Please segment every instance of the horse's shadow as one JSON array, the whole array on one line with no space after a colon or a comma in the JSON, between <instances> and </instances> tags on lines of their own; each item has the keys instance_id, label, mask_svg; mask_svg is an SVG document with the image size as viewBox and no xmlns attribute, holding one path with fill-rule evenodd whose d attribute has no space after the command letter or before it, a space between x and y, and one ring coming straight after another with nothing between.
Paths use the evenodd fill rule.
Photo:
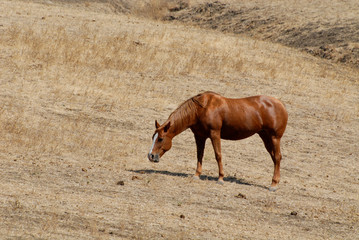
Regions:
<instances>
[{"instance_id":1,"label":"horse's shadow","mask_svg":"<svg viewBox=\"0 0 359 240\"><path fill-rule=\"evenodd\" d=\"M171 176L181 177L185 178L194 176L191 174L182 173L159 170L145 169L142 169L138 170L128 170L128 171L137 173L142 174L159 174ZM222 179L226 182L236 183L237 184L251 186L267 189L269 188L267 187L249 182L241 178L239 179L233 176L229 176ZM200 178L201 180L216 181L218 180L218 177L216 177L205 175L201 175Z\"/></svg>"}]
</instances>

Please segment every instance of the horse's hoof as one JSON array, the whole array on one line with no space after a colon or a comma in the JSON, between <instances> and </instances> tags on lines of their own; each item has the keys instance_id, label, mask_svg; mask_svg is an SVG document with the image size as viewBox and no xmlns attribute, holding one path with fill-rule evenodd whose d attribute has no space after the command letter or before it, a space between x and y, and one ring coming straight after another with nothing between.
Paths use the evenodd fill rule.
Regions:
<instances>
[{"instance_id":1,"label":"horse's hoof","mask_svg":"<svg viewBox=\"0 0 359 240\"><path fill-rule=\"evenodd\" d=\"M223 180L219 180L218 179L217 184L224 185L224 181Z\"/></svg>"},{"instance_id":2,"label":"horse's hoof","mask_svg":"<svg viewBox=\"0 0 359 240\"><path fill-rule=\"evenodd\" d=\"M195 175L193 175L193 180L200 180L200 177Z\"/></svg>"},{"instance_id":3,"label":"horse's hoof","mask_svg":"<svg viewBox=\"0 0 359 240\"><path fill-rule=\"evenodd\" d=\"M275 187L270 186L269 189L270 192L274 192L279 188L275 186Z\"/></svg>"}]
</instances>

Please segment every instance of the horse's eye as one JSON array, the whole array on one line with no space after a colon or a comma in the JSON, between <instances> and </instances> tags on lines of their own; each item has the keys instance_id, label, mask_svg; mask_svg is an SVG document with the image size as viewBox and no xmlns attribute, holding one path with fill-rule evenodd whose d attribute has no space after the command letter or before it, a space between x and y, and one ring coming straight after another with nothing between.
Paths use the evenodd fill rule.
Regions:
<instances>
[{"instance_id":1,"label":"horse's eye","mask_svg":"<svg viewBox=\"0 0 359 240\"><path fill-rule=\"evenodd\" d=\"M163 140L163 138L158 138L158 142L162 142Z\"/></svg>"}]
</instances>

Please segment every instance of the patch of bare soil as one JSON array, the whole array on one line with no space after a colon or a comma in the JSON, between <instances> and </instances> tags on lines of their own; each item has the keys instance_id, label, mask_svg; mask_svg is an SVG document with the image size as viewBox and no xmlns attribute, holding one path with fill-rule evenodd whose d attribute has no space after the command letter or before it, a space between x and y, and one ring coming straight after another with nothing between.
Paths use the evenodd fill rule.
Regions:
<instances>
[{"instance_id":1,"label":"patch of bare soil","mask_svg":"<svg viewBox=\"0 0 359 240\"><path fill-rule=\"evenodd\" d=\"M336 62L345 63L359 68L359 23L355 17L347 21L343 21L339 18L332 21L326 21L317 16L309 16L306 21L299 24L289 21L289 16L285 14L285 11L280 12L273 6L258 4L250 6L242 6L215 1L200 4L186 8L173 8L170 12L164 19L168 21L176 21L199 26L204 28L218 30L218 31L239 34L243 34L263 40L268 40L303 50L313 55ZM308 15L304 10L302 15Z\"/></svg>"}]
</instances>

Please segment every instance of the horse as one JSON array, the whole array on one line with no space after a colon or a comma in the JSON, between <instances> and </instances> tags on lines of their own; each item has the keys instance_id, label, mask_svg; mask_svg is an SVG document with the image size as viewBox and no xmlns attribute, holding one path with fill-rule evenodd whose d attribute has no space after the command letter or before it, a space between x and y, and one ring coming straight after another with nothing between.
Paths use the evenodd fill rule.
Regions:
<instances>
[{"instance_id":1,"label":"horse","mask_svg":"<svg viewBox=\"0 0 359 240\"><path fill-rule=\"evenodd\" d=\"M285 131L288 118L288 114L283 103L277 99L273 97L261 95L242 98L227 98L213 92L203 92L185 101L174 111L170 115L167 120L161 125L155 119L155 131L152 137L152 145L147 158L152 162L158 162L165 152L171 149L173 138L188 128L193 132L197 149L197 167L193 177L198 180L202 172L202 161L205 147L205 143L208 138L211 140L219 170L218 183L223 184L224 173L222 164L221 143L221 139L228 140L240 140L258 134L263 141L266 149L270 155L274 164L274 172L271 184L269 188L270 191L276 191L280 178L280 164L282 157L280 147L280 141Z\"/></svg>"}]
</instances>

